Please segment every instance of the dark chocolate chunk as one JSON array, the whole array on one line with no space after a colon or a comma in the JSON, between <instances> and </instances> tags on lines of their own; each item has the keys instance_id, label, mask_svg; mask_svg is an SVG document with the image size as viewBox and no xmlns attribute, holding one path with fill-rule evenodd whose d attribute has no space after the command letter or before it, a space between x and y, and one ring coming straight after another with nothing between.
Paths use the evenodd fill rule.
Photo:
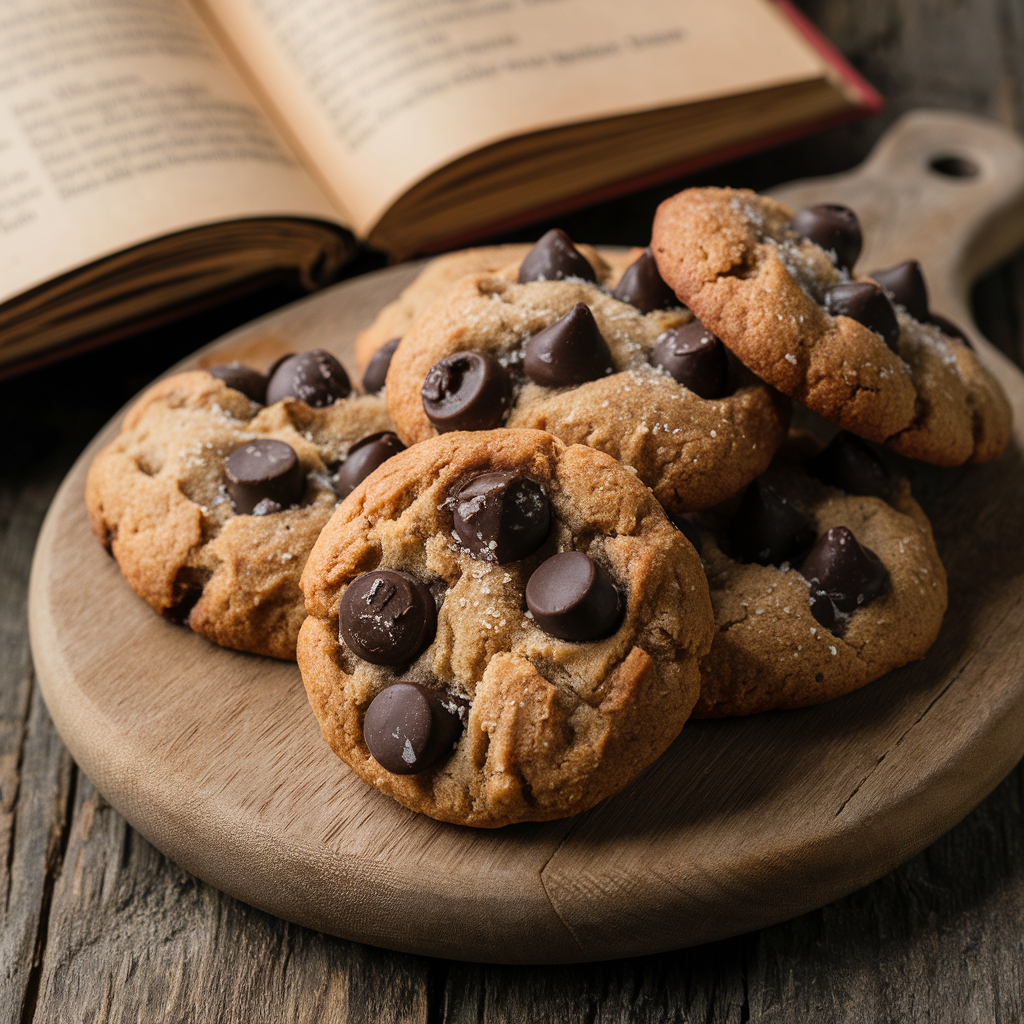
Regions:
<instances>
[{"instance_id":1,"label":"dark chocolate chunk","mask_svg":"<svg viewBox=\"0 0 1024 1024\"><path fill-rule=\"evenodd\" d=\"M512 401L511 382L508 375L498 362L488 355L475 351L464 351L447 356L435 363L428 372L421 389L422 403L427 416L440 433L456 430L481 430L501 427Z\"/></svg>"},{"instance_id":2,"label":"dark chocolate chunk","mask_svg":"<svg viewBox=\"0 0 1024 1024\"><path fill-rule=\"evenodd\" d=\"M391 362L392 357L402 338L393 338L387 342L376 351L368 363L362 382L364 391L368 394L374 394L378 392L384 387L387 373Z\"/></svg>"},{"instance_id":3,"label":"dark chocolate chunk","mask_svg":"<svg viewBox=\"0 0 1024 1024\"><path fill-rule=\"evenodd\" d=\"M808 465L808 471L819 480L853 495L872 496L888 499L892 490L892 482L886 466L878 456L862 439L842 430L828 446L812 459Z\"/></svg>"},{"instance_id":4,"label":"dark chocolate chunk","mask_svg":"<svg viewBox=\"0 0 1024 1024\"><path fill-rule=\"evenodd\" d=\"M931 313L928 318L928 322L936 326L946 335L960 341L973 351L973 346L963 330L954 323L941 315Z\"/></svg>"},{"instance_id":5,"label":"dark chocolate chunk","mask_svg":"<svg viewBox=\"0 0 1024 1024\"><path fill-rule=\"evenodd\" d=\"M549 557L532 573L526 587L526 600L529 609L540 628L550 635L566 640L580 642L595 640L610 635L617 628L622 612L619 591L608 572L582 552L568 551Z\"/></svg>"},{"instance_id":6,"label":"dark chocolate chunk","mask_svg":"<svg viewBox=\"0 0 1024 1024\"><path fill-rule=\"evenodd\" d=\"M872 281L859 281L835 285L825 293L824 304L827 311L834 316L842 315L855 320L881 336L891 351L897 351L900 329L892 303L879 284Z\"/></svg>"},{"instance_id":7,"label":"dark chocolate chunk","mask_svg":"<svg viewBox=\"0 0 1024 1024\"><path fill-rule=\"evenodd\" d=\"M266 393L267 405L273 404L286 398L298 399L313 407L328 406L350 394L351 387L347 373L334 356L323 350L312 350L287 357L279 364L269 380Z\"/></svg>"},{"instance_id":8,"label":"dark chocolate chunk","mask_svg":"<svg viewBox=\"0 0 1024 1024\"><path fill-rule=\"evenodd\" d=\"M182 566L175 574L173 582L173 597L170 605L161 611L161 615L168 621L178 625L186 625L191 612L202 596L204 588L212 575L212 570L189 566Z\"/></svg>"},{"instance_id":9,"label":"dark chocolate chunk","mask_svg":"<svg viewBox=\"0 0 1024 1024\"><path fill-rule=\"evenodd\" d=\"M808 239L833 255L833 260L839 268L849 269L854 266L862 248L862 234L857 216L850 208L837 204L822 204L801 209L794 216L790 226L796 233Z\"/></svg>"},{"instance_id":10,"label":"dark chocolate chunk","mask_svg":"<svg viewBox=\"0 0 1024 1024\"><path fill-rule=\"evenodd\" d=\"M723 397L729 392L729 368L725 347L716 336L695 318L688 324L665 332L657 339L651 358L653 364L669 373L674 379L704 399L714 399Z\"/></svg>"},{"instance_id":11,"label":"dark chocolate chunk","mask_svg":"<svg viewBox=\"0 0 1024 1024\"><path fill-rule=\"evenodd\" d=\"M266 393L268 378L263 374L237 361L219 365L208 368L207 372L224 382L227 386L244 394L252 400L260 404L265 404Z\"/></svg>"},{"instance_id":12,"label":"dark chocolate chunk","mask_svg":"<svg viewBox=\"0 0 1024 1024\"><path fill-rule=\"evenodd\" d=\"M474 477L461 488L455 500L454 525L458 536L474 557L503 564L524 558L538 549L548 536L550 525L550 507L544 487L535 481L506 472L491 472Z\"/></svg>"},{"instance_id":13,"label":"dark chocolate chunk","mask_svg":"<svg viewBox=\"0 0 1024 1024\"><path fill-rule=\"evenodd\" d=\"M233 500L235 511L240 514L266 514L297 503L302 497L305 486L305 473L294 450L286 443L273 439L257 439L234 450L225 461L227 489Z\"/></svg>"},{"instance_id":14,"label":"dark chocolate chunk","mask_svg":"<svg viewBox=\"0 0 1024 1024\"><path fill-rule=\"evenodd\" d=\"M889 573L876 554L860 544L848 528L840 526L831 528L820 537L801 565L800 572L811 585L812 609L816 619L826 625L827 611L820 607L822 595L834 606L835 612L847 615L878 597L888 587Z\"/></svg>"},{"instance_id":15,"label":"dark chocolate chunk","mask_svg":"<svg viewBox=\"0 0 1024 1024\"><path fill-rule=\"evenodd\" d=\"M910 315L920 322L927 322L929 318L927 289L919 262L915 260L909 260L885 270L877 270L868 275L883 287L893 301L904 307Z\"/></svg>"},{"instance_id":16,"label":"dark chocolate chunk","mask_svg":"<svg viewBox=\"0 0 1024 1024\"><path fill-rule=\"evenodd\" d=\"M809 595L810 609L813 617L823 626L833 632L841 632L841 625L837 631L836 622L836 609L826 592L812 585Z\"/></svg>"},{"instance_id":17,"label":"dark chocolate chunk","mask_svg":"<svg viewBox=\"0 0 1024 1024\"><path fill-rule=\"evenodd\" d=\"M345 460L333 475L332 481L335 491L340 499L347 497L358 484L392 456L406 449L394 432L380 432L363 438L351 447Z\"/></svg>"},{"instance_id":18,"label":"dark chocolate chunk","mask_svg":"<svg viewBox=\"0 0 1024 1024\"><path fill-rule=\"evenodd\" d=\"M813 523L791 505L771 486L757 479L747 489L729 526L729 541L732 552L739 561L778 565L788 561L792 561L803 555L814 543L816 531Z\"/></svg>"},{"instance_id":19,"label":"dark chocolate chunk","mask_svg":"<svg viewBox=\"0 0 1024 1024\"><path fill-rule=\"evenodd\" d=\"M265 375L268 380L273 377L276 371L285 360L291 358L292 354L290 353L286 353L276 358L270 365L267 370Z\"/></svg>"},{"instance_id":20,"label":"dark chocolate chunk","mask_svg":"<svg viewBox=\"0 0 1024 1024\"><path fill-rule=\"evenodd\" d=\"M401 775L420 773L428 769L449 753L463 730L459 709L466 706L465 700L429 690L420 684L396 683L381 691L370 704L364 716L363 733L365 744L374 758L386 771Z\"/></svg>"},{"instance_id":21,"label":"dark chocolate chunk","mask_svg":"<svg viewBox=\"0 0 1024 1024\"><path fill-rule=\"evenodd\" d=\"M519 269L518 280L520 284L536 281L560 280L572 277L596 283L596 275L592 265L578 251L567 234L562 229L551 229L543 235L524 257Z\"/></svg>"},{"instance_id":22,"label":"dark chocolate chunk","mask_svg":"<svg viewBox=\"0 0 1024 1024\"><path fill-rule=\"evenodd\" d=\"M637 260L626 269L613 293L614 298L632 305L644 314L654 311L678 307L682 304L671 289L661 277L651 250L647 247Z\"/></svg>"},{"instance_id":23,"label":"dark chocolate chunk","mask_svg":"<svg viewBox=\"0 0 1024 1024\"><path fill-rule=\"evenodd\" d=\"M360 658L373 664L396 665L412 661L433 641L437 623L436 606L427 585L407 573L379 568L361 575L350 584L341 598L339 614L339 632L341 640Z\"/></svg>"},{"instance_id":24,"label":"dark chocolate chunk","mask_svg":"<svg viewBox=\"0 0 1024 1024\"><path fill-rule=\"evenodd\" d=\"M528 377L536 383L549 387L573 386L598 379L615 371L611 353L588 306L582 302L576 304L570 311L554 323L534 335L526 342L523 367Z\"/></svg>"},{"instance_id":25,"label":"dark chocolate chunk","mask_svg":"<svg viewBox=\"0 0 1024 1024\"><path fill-rule=\"evenodd\" d=\"M702 553L702 539L699 531L696 526L683 516L667 512L669 520L686 538L691 544L699 555Z\"/></svg>"}]
</instances>

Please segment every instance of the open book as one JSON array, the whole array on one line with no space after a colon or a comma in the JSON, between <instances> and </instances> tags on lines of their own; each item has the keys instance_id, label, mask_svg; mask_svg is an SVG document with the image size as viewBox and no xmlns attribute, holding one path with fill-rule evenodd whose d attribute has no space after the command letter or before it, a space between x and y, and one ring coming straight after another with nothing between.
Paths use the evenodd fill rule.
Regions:
<instances>
[{"instance_id":1,"label":"open book","mask_svg":"<svg viewBox=\"0 0 1024 1024\"><path fill-rule=\"evenodd\" d=\"M310 289L333 279L359 238L400 258L430 247L459 242L654 180L878 106L878 98L782 0L192 0L9 0L0 7L0 366L27 365L44 353L284 268L295 270Z\"/></svg>"}]
</instances>

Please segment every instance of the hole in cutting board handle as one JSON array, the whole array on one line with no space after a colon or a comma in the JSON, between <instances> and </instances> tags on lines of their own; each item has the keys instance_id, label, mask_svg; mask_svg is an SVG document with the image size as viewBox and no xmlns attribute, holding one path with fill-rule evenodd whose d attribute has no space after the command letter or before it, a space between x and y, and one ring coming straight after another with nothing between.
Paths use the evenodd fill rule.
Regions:
<instances>
[{"instance_id":1,"label":"hole in cutting board handle","mask_svg":"<svg viewBox=\"0 0 1024 1024\"><path fill-rule=\"evenodd\" d=\"M964 157L948 154L943 154L933 157L929 162L929 167L933 172L947 177L960 178L974 178L981 172L979 166L973 161Z\"/></svg>"}]
</instances>

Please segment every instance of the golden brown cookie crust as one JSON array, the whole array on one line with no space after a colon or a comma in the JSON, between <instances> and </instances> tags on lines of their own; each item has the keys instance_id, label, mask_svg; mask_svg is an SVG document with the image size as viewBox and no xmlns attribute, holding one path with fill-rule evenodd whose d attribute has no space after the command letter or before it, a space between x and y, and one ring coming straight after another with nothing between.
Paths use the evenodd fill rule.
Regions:
<instances>
[{"instance_id":1,"label":"golden brown cookie crust","mask_svg":"<svg viewBox=\"0 0 1024 1024\"><path fill-rule=\"evenodd\" d=\"M133 590L160 613L176 621L186 614L189 627L221 646L292 660L299 629L305 613L298 582L305 559L336 503L326 463L345 457L351 444L371 433L392 429L381 397L354 397L319 410L291 399L263 408L202 370L170 376L146 391L126 415L120 434L94 460L87 479L86 501L94 533L112 553ZM292 445L308 477L303 506L264 516L236 515L224 488L223 461L231 451L254 438L274 438Z\"/></svg>"},{"instance_id":2,"label":"golden brown cookie crust","mask_svg":"<svg viewBox=\"0 0 1024 1024\"><path fill-rule=\"evenodd\" d=\"M818 302L827 288L851 277L835 268L823 249L789 230L792 211L781 203L746 190L705 188L685 190L661 204L655 217L651 247L663 278L692 310L759 377L845 429L914 458L947 466L994 458L1009 441L1011 410L1002 389L969 349L934 326L919 323L899 307L899 354L892 352L880 336L848 316L830 316Z\"/></svg>"},{"instance_id":3,"label":"golden brown cookie crust","mask_svg":"<svg viewBox=\"0 0 1024 1024\"><path fill-rule=\"evenodd\" d=\"M735 562L719 545L731 508L700 516L703 562L708 575L717 632L710 652L701 662L701 694L692 717L716 718L813 705L845 694L908 662L922 658L936 638L947 604L946 574L935 546L930 525L904 479L896 482L891 500L849 495L808 476L798 455L799 445L786 444L765 476L793 506L816 522L819 537L833 526L847 526L861 544L877 554L890 573L890 585L880 597L852 613L840 638L817 622L810 611L808 582L795 570Z\"/></svg>"},{"instance_id":4,"label":"golden brown cookie crust","mask_svg":"<svg viewBox=\"0 0 1024 1024\"><path fill-rule=\"evenodd\" d=\"M697 662L711 643L711 608L698 556L635 476L607 456L583 446L566 446L543 431L499 431L447 434L399 454L364 481L337 510L312 551L302 579L309 616L300 633L298 659L309 698L327 744L363 779L411 809L454 823L493 828L522 820L545 820L577 813L623 787L666 748L681 729L697 696ZM431 584L439 603L437 636L429 648L401 672L360 661L338 641L338 609L343 590L361 573L379 567L406 571ZM529 558L501 566L473 559L453 538L449 498L470 476L497 470L514 470L544 484L551 502L554 526L546 544ZM371 757L362 736L363 713L380 690L400 679L446 690L471 700L466 728L450 757L420 775L389 774ZM612 637L587 643L561 641L541 631L526 613L524 586L534 568L557 550L582 549L607 567L629 596L623 621Z\"/></svg>"},{"instance_id":5,"label":"golden brown cookie crust","mask_svg":"<svg viewBox=\"0 0 1024 1024\"><path fill-rule=\"evenodd\" d=\"M405 334L418 314L452 284L466 275L502 272L511 279L515 278L523 258L533 247L531 243L511 243L503 245L477 247L444 254L429 261L420 273L403 291L398 298L384 307L371 324L357 336L355 354L358 367L364 371L372 357L386 342ZM644 250L635 248L621 252L606 252L600 255L592 246L580 245L576 247L590 263L601 284L613 288L625 270Z\"/></svg>"},{"instance_id":6,"label":"golden brown cookie crust","mask_svg":"<svg viewBox=\"0 0 1024 1024\"><path fill-rule=\"evenodd\" d=\"M735 393L721 399L705 400L653 367L647 360L656 340L664 331L688 322L692 315L684 308L643 314L584 281L514 283L501 275L476 275L461 279L423 312L393 356L386 391L389 411L404 442L411 444L438 435L422 408L421 383L432 365L447 354L470 349L483 350L512 365L525 339L566 314L579 301L587 304L608 344L617 373L570 389L551 389L526 381L519 390L505 425L547 430L565 442L590 445L634 468L664 506L674 512L707 508L733 494L766 468L788 427L789 405L778 393L742 370Z\"/></svg>"}]
</instances>

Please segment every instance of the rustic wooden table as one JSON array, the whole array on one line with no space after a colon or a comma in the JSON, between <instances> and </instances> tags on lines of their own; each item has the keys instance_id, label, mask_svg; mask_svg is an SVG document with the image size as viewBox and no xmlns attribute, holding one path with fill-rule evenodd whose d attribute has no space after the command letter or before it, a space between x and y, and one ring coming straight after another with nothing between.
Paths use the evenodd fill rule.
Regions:
<instances>
[{"instance_id":1,"label":"rustic wooden table","mask_svg":"<svg viewBox=\"0 0 1024 1024\"><path fill-rule=\"evenodd\" d=\"M201 343L293 296L284 285L198 318L0 385L0 422L8 439L0 461L0 890L0 1023L116 1020L275 1021L624 1021L991 1021L1024 1019L1024 775L1020 766L966 820L903 867L855 894L796 920L708 946L611 963L545 968L477 965L404 955L331 938L278 920L218 893L176 867L131 829L76 768L54 731L34 681L24 610L33 544L50 498L75 457L104 422L147 381ZM902 110L923 105L974 110L1024 131L1024 6L1017 0L888 0L801 0L800 5L890 101L879 118L700 175L700 181L766 187L796 176L837 171L859 162L881 130ZM1023 253L977 285L975 315L986 335L1019 362L1024 362L1024 259ZM612 244L642 243L656 202L683 184L679 182L563 219L575 238Z\"/></svg>"}]
</instances>

